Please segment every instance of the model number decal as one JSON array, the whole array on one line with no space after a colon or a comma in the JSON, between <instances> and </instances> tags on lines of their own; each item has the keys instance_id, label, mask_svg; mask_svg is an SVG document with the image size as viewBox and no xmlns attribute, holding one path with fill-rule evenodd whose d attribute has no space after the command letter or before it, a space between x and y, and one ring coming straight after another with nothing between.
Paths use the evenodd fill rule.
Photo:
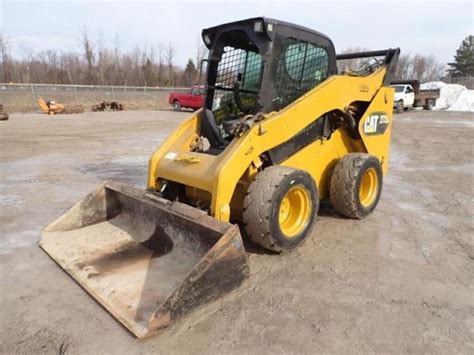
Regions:
<instances>
[{"instance_id":1,"label":"model number decal","mask_svg":"<svg viewBox=\"0 0 474 355\"><path fill-rule=\"evenodd\" d=\"M387 114L383 112L376 112L378 113L373 113L369 115L366 119L364 123L364 133L367 135L375 135L384 134L388 126L389 122Z\"/></svg>"}]
</instances>

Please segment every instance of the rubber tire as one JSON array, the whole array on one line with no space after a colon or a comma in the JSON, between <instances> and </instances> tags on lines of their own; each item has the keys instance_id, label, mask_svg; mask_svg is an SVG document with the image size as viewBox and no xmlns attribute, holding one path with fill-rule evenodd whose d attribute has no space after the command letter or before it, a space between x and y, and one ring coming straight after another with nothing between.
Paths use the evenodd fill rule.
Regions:
<instances>
[{"instance_id":1,"label":"rubber tire","mask_svg":"<svg viewBox=\"0 0 474 355\"><path fill-rule=\"evenodd\" d=\"M336 165L333 171L330 182L330 202L335 210L344 216L356 219L363 219L373 211L377 205L381 195L383 180L383 176L381 164L377 158L371 155L364 153L350 153L341 158ZM379 181L377 194L373 202L369 207L365 207L360 203L359 194L359 187L364 172L368 169L374 167Z\"/></svg>"},{"instance_id":2,"label":"rubber tire","mask_svg":"<svg viewBox=\"0 0 474 355\"><path fill-rule=\"evenodd\" d=\"M316 185L310 174L305 171L281 166L271 166L259 173L249 186L244 202L243 219L245 230L252 241L266 249L277 252L293 249L302 244L311 233L319 206L319 200ZM296 186L296 184L301 184L309 191L312 208L307 226L297 235L289 239L281 232L278 220L279 216L279 208L282 199L290 187Z\"/></svg>"},{"instance_id":3,"label":"rubber tire","mask_svg":"<svg viewBox=\"0 0 474 355\"><path fill-rule=\"evenodd\" d=\"M395 112L398 114L400 114L404 112L404 105L403 101L398 101L396 104Z\"/></svg>"},{"instance_id":4,"label":"rubber tire","mask_svg":"<svg viewBox=\"0 0 474 355\"><path fill-rule=\"evenodd\" d=\"M180 102L176 100L176 101L173 102L173 110L177 112L181 111L181 106Z\"/></svg>"},{"instance_id":5,"label":"rubber tire","mask_svg":"<svg viewBox=\"0 0 474 355\"><path fill-rule=\"evenodd\" d=\"M436 105L434 105L432 100L430 99L428 99L427 102L427 104L422 107L426 110L432 110L432 108Z\"/></svg>"}]
</instances>

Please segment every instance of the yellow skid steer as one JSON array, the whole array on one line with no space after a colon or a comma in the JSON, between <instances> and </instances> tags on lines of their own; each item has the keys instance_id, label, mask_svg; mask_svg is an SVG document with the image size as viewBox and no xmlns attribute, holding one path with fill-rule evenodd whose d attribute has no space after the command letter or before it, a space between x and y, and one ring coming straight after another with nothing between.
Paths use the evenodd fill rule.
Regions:
<instances>
[{"instance_id":1,"label":"yellow skid steer","mask_svg":"<svg viewBox=\"0 0 474 355\"><path fill-rule=\"evenodd\" d=\"M400 50L394 49L336 55L332 41L321 33L299 26L267 18L253 18L205 29L201 34L208 50L205 106L182 123L150 157L147 188L142 190L116 182L106 182L45 229L40 244L47 253L110 312L139 338L154 334L197 307L215 299L239 286L249 274L246 254L242 243L241 230L254 242L273 252L289 250L300 245L311 235L320 200L329 200L336 211L349 218L362 219L375 209L382 191L383 176L387 173L390 136L392 125L393 90L389 85L396 67ZM339 72L337 60L365 60L361 67Z\"/></svg>"}]
</instances>

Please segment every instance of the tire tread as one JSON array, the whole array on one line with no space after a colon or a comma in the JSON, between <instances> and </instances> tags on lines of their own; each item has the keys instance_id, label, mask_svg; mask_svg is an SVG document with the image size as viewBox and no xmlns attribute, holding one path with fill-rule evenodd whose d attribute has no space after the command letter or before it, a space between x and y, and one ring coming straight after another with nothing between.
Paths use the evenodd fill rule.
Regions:
<instances>
[{"instance_id":1,"label":"tire tread","mask_svg":"<svg viewBox=\"0 0 474 355\"><path fill-rule=\"evenodd\" d=\"M270 215L273 193L278 187L283 178L289 175L295 171L293 168L280 166L270 166L259 173L255 179L250 185L244 201L243 221L245 225L245 231L253 242L267 249L277 252L281 252L284 250L274 243L270 236ZM258 222L256 218L249 218L249 216L258 216Z\"/></svg>"},{"instance_id":2,"label":"tire tread","mask_svg":"<svg viewBox=\"0 0 474 355\"><path fill-rule=\"evenodd\" d=\"M334 209L341 214L350 218L361 219L365 217L360 208L356 192L357 190L357 182L360 172L361 167L367 159L372 158L372 156L366 153L349 153L339 160L334 169L330 183L330 201Z\"/></svg>"}]
</instances>

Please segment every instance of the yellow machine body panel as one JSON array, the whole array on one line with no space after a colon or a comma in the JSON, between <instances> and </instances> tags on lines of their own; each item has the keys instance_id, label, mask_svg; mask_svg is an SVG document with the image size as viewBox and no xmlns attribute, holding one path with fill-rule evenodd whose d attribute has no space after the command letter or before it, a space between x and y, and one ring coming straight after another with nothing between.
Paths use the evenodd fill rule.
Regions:
<instances>
[{"instance_id":1,"label":"yellow machine body panel","mask_svg":"<svg viewBox=\"0 0 474 355\"><path fill-rule=\"evenodd\" d=\"M367 152L377 157L381 163L384 176L388 170L388 161L390 144L390 140L392 128L393 112L387 105L393 104L394 89L390 87L382 87L372 101L367 110L367 114L360 120L358 128L363 142L367 150ZM383 133L375 131L381 127L385 129Z\"/></svg>"},{"instance_id":2,"label":"yellow machine body panel","mask_svg":"<svg viewBox=\"0 0 474 355\"><path fill-rule=\"evenodd\" d=\"M315 181L318 182L318 191L320 199L327 198L329 194L327 181L329 181L331 171L339 158L340 157L352 151L350 145L350 140L339 131L335 131L330 140L322 141L318 140L301 149L301 151L291 156L280 165L282 165L308 171Z\"/></svg>"},{"instance_id":3,"label":"yellow machine body panel","mask_svg":"<svg viewBox=\"0 0 474 355\"><path fill-rule=\"evenodd\" d=\"M257 123L241 136L233 139L223 152L217 155L193 152L192 148L198 138L199 116L202 111L196 113L182 124L152 155L149 162L148 189L160 190L160 179L176 182L192 188L207 191L211 197L210 212L212 216L222 221L229 221L231 217L231 201L244 198L233 195L243 193L237 187L240 183L243 187L252 180L252 172L256 172L261 163L260 155L288 140L323 115L334 110L344 112L352 102L365 102L370 104L358 122L361 139L351 139L342 126L327 140L317 140L306 146L284 160L279 164L309 171L318 186L320 199L328 198L328 181L332 167L339 158L350 152L367 152L379 158L385 175L388 167L388 150L391 128L393 100L393 89L381 86L387 70L384 66L370 75L363 77L343 75L334 75L280 111L268 114L265 119ZM376 127L379 120L387 124L384 133L370 131L372 127Z\"/></svg>"}]
</instances>

